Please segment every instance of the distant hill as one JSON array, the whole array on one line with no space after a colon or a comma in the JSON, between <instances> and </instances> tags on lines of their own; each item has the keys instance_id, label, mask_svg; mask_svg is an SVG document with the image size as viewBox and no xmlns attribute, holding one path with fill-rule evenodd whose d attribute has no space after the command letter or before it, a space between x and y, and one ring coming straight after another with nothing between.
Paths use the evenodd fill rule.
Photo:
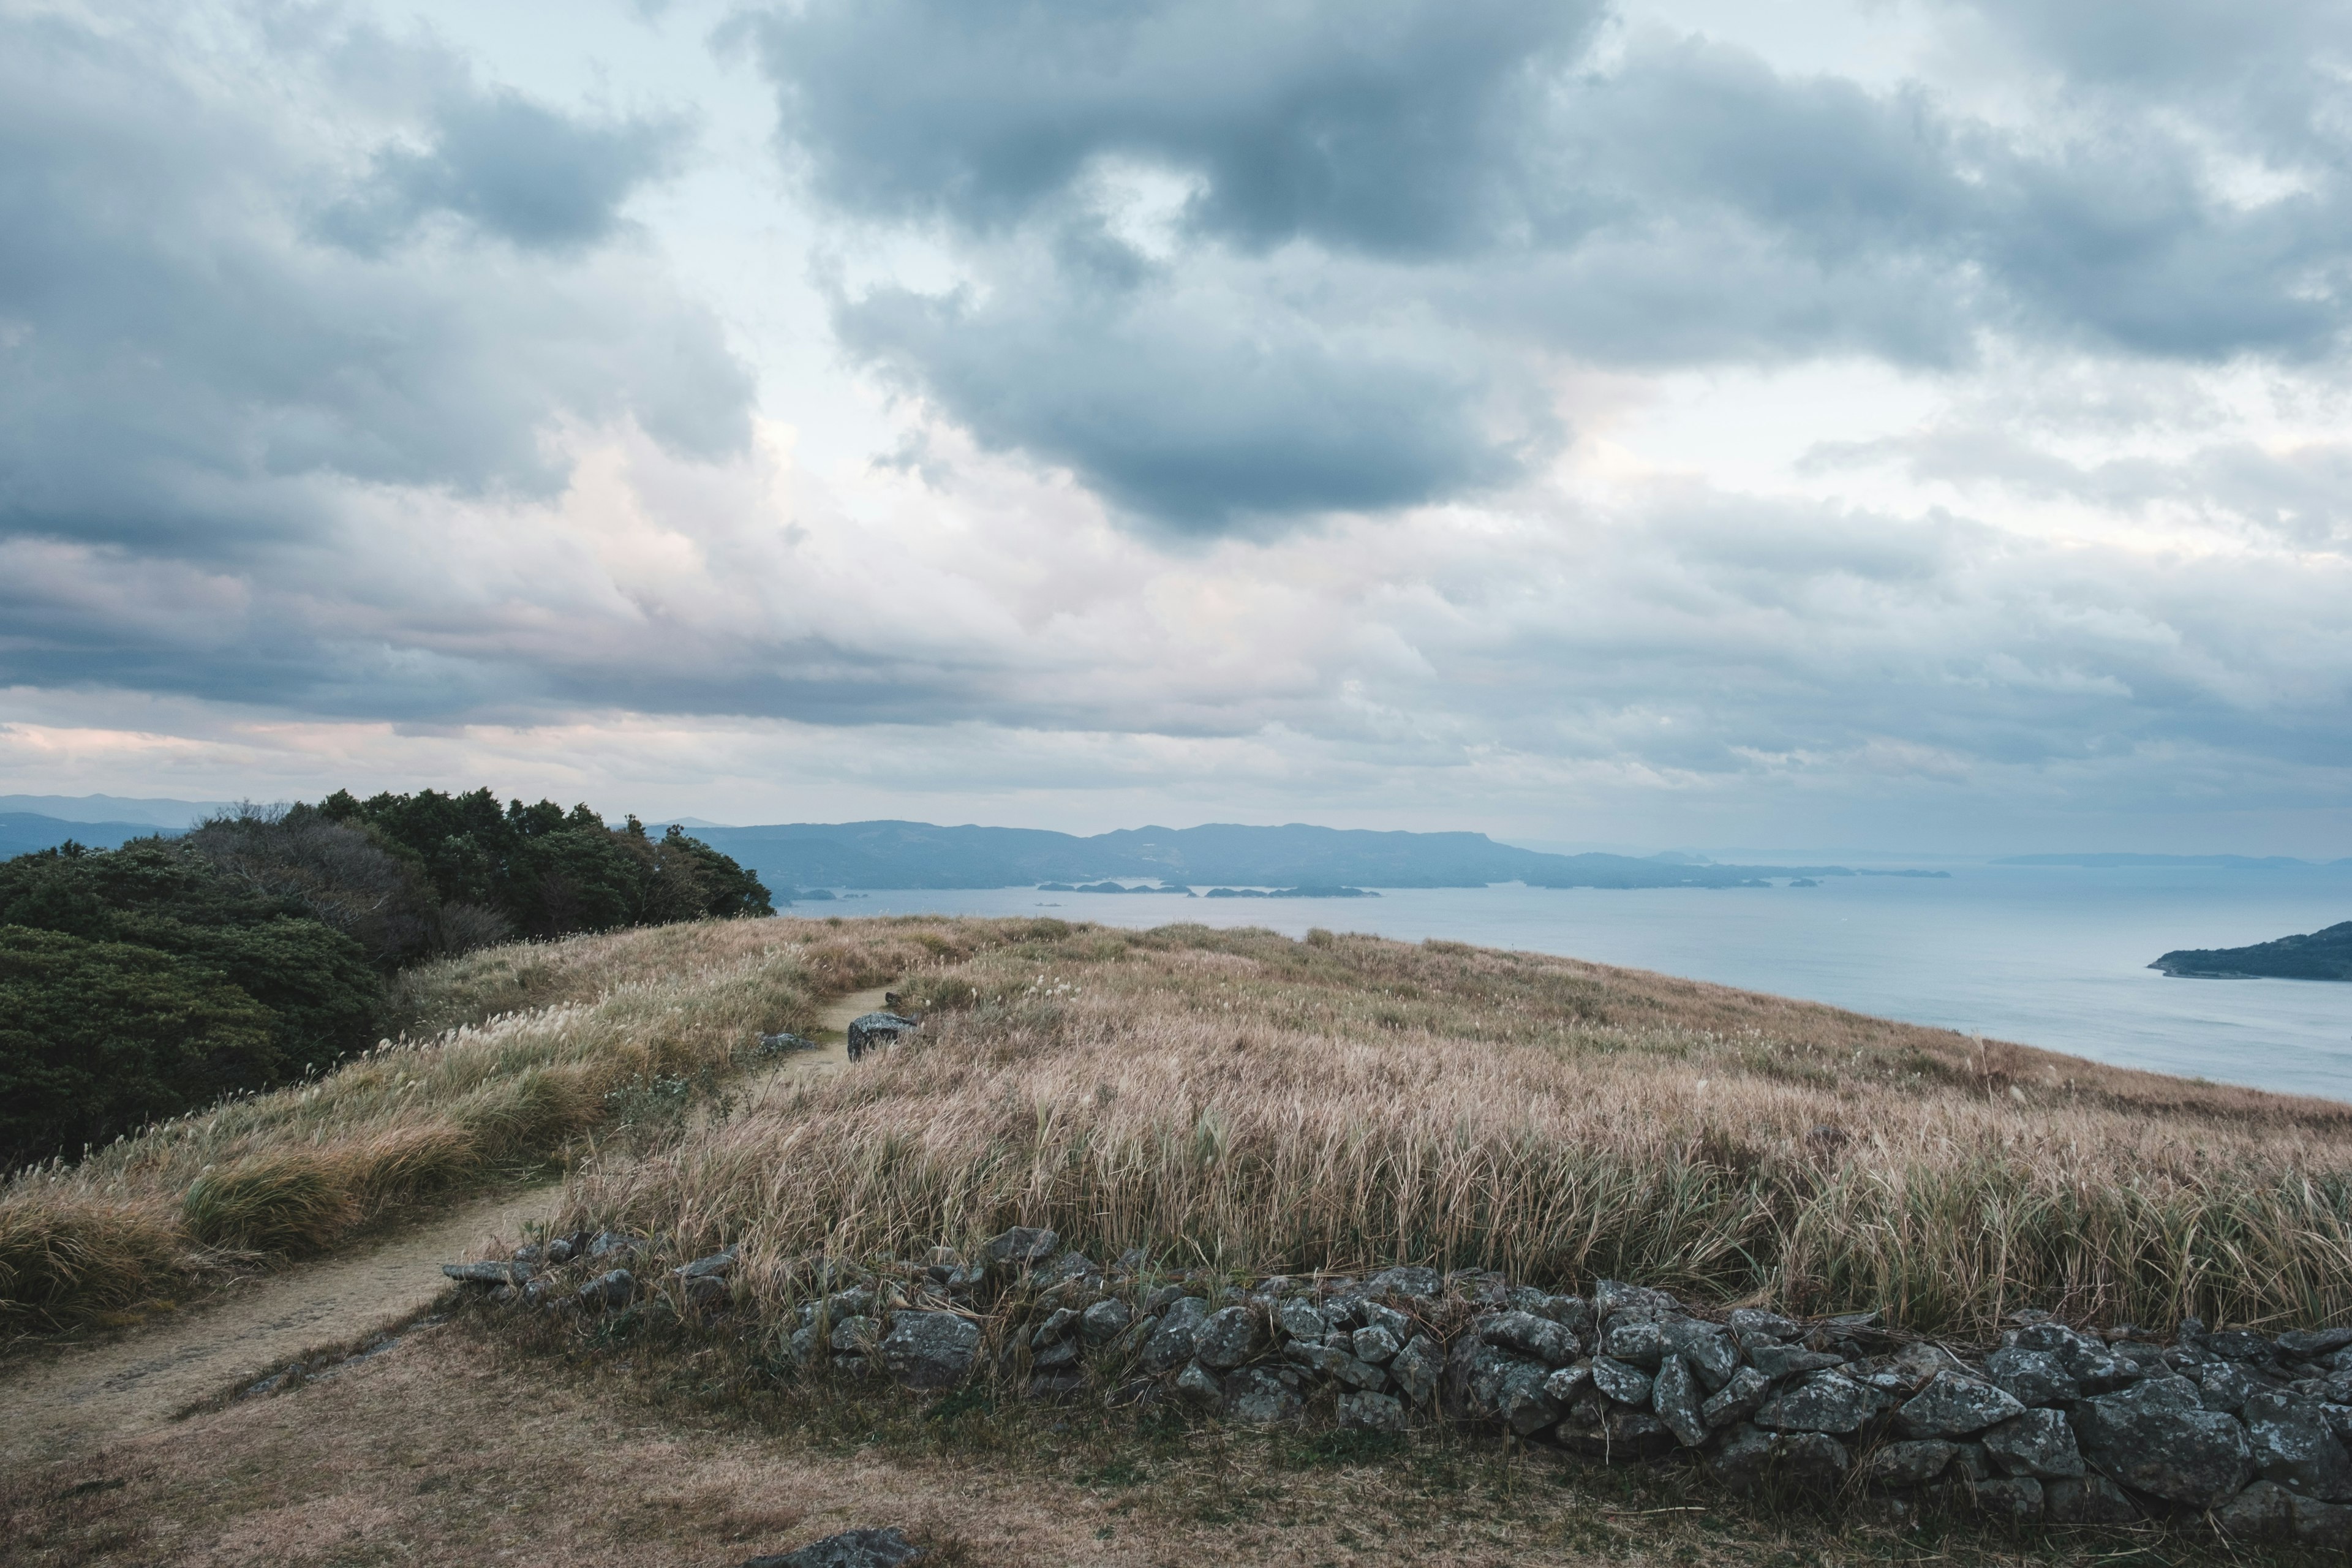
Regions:
<instances>
[{"instance_id":1,"label":"distant hill","mask_svg":"<svg viewBox=\"0 0 2352 1568\"><path fill-rule=\"evenodd\" d=\"M154 836L163 830L151 824L133 822L92 822L68 820L26 812L0 812L0 859L57 847L70 839L92 849L113 849L133 838Z\"/></svg>"},{"instance_id":2,"label":"distant hill","mask_svg":"<svg viewBox=\"0 0 2352 1568\"><path fill-rule=\"evenodd\" d=\"M2231 855L2188 856L2123 853L2039 854L2001 858L1991 863L2002 866L2037 866L2086 868L2155 868L2168 867L2247 869L2306 869L2324 865L2352 866L2352 860L2319 862L2278 856L2258 858Z\"/></svg>"},{"instance_id":3,"label":"distant hill","mask_svg":"<svg viewBox=\"0 0 2352 1568\"><path fill-rule=\"evenodd\" d=\"M0 795L0 814L33 814L73 823L106 826L128 823L181 831L218 812L233 808L236 803L144 797L121 797L100 794L79 796L20 795Z\"/></svg>"},{"instance_id":4,"label":"distant hill","mask_svg":"<svg viewBox=\"0 0 2352 1568\"><path fill-rule=\"evenodd\" d=\"M873 889L977 889L1152 877L1171 883L1276 888L1353 886L1400 888L1474 887L1510 880L1553 888L1737 888L1773 878L1852 876L1847 868L1715 865L1600 854L1556 855L1500 845L1481 834L1339 830L1304 825L1276 826L1211 825L1181 830L1150 826L1084 837L1045 830L878 821L697 828L695 836L758 873L770 886Z\"/></svg>"},{"instance_id":5,"label":"distant hill","mask_svg":"<svg viewBox=\"0 0 2352 1568\"><path fill-rule=\"evenodd\" d=\"M2176 977L2233 978L2268 977L2330 981L2352 981L2352 921L2306 934L2291 936L2266 942L2228 950L2179 950L2164 954L2148 966Z\"/></svg>"}]
</instances>

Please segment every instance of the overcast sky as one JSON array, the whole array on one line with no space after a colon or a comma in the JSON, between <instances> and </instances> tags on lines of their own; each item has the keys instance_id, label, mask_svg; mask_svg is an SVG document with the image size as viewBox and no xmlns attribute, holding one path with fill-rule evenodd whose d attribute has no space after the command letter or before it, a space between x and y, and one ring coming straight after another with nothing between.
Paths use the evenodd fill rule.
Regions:
<instances>
[{"instance_id":1,"label":"overcast sky","mask_svg":"<svg viewBox=\"0 0 2352 1568\"><path fill-rule=\"evenodd\" d=\"M2352 853L2352 6L2315 0L1747 4L1492 0L631 3L0 5L0 792L284 798L329 789L471 785L731 822L906 816L1078 829L1220 820L1452 828L1561 844Z\"/></svg>"}]
</instances>

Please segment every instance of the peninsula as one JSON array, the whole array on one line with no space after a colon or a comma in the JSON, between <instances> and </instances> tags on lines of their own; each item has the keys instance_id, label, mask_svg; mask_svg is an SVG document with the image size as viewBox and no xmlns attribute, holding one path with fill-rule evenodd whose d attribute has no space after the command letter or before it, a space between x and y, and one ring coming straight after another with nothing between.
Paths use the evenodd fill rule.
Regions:
<instances>
[{"instance_id":1,"label":"peninsula","mask_svg":"<svg viewBox=\"0 0 2352 1568\"><path fill-rule=\"evenodd\" d=\"M2352 921L2311 932L2239 948L2218 950L2179 950L2163 954L2149 966L2175 977L2221 978L2267 977L2331 981L2352 981Z\"/></svg>"}]
</instances>

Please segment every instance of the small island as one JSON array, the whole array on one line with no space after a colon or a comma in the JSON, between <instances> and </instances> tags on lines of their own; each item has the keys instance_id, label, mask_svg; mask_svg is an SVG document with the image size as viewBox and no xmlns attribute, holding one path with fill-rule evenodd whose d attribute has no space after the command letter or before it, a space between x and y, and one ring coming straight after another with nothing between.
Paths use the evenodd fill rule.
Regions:
<instances>
[{"instance_id":1,"label":"small island","mask_svg":"<svg viewBox=\"0 0 2352 1568\"><path fill-rule=\"evenodd\" d=\"M2174 977L2222 978L2263 977L2331 981L2352 981L2352 921L2315 931L2240 948L2219 950L2179 950L2163 954L2148 966Z\"/></svg>"}]
</instances>

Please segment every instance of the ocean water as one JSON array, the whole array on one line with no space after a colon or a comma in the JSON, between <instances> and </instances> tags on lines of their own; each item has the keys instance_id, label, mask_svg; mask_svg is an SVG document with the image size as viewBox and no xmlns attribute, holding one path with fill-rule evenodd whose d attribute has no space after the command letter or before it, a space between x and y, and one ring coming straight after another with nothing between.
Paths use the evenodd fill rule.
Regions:
<instances>
[{"instance_id":1,"label":"ocean water","mask_svg":"<svg viewBox=\"0 0 2352 1568\"><path fill-rule=\"evenodd\" d=\"M1948 879L1833 878L1812 889L1600 890L1531 889L1514 884L1471 889L1389 889L1365 900L1222 900L1048 893L1028 889L887 891L794 908L794 913L1044 914L1139 927L1187 920L1221 926L1262 925L1297 937L1315 926L1412 940L1434 938L1570 956L1721 983L2155 1070L2284 1091L2352 1100L2352 983L2168 979L2145 966L2168 949L2237 946L2352 920L2352 868L2255 871L2200 868L2087 868L1955 866Z\"/></svg>"}]
</instances>

